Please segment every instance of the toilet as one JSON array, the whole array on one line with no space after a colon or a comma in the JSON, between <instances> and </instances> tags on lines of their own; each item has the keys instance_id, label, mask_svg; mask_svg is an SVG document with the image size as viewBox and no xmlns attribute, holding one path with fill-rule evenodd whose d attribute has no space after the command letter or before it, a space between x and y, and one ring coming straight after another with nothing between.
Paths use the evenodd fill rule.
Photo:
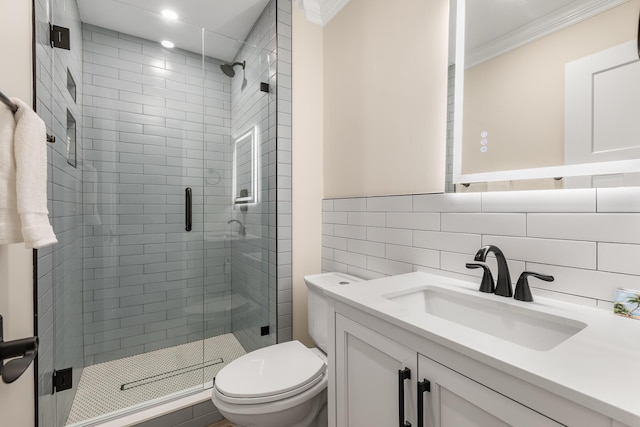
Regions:
<instances>
[{"instance_id":1,"label":"toilet","mask_svg":"<svg viewBox=\"0 0 640 427\"><path fill-rule=\"evenodd\" d=\"M212 401L222 415L238 427L327 427L327 383L328 379L326 354L328 334L327 306L323 291L328 288L347 285L362 280L351 275L340 273L324 273L304 277L308 290L309 334L317 346L310 349L298 341L285 342L257 350L244 355L228 364L215 376L212 394Z\"/></svg>"}]
</instances>

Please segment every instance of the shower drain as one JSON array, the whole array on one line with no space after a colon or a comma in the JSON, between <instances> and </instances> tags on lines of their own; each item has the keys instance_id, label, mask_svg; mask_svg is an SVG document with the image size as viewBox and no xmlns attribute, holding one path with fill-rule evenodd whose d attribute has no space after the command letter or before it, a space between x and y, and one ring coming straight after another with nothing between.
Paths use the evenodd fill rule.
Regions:
<instances>
[{"instance_id":1,"label":"shower drain","mask_svg":"<svg viewBox=\"0 0 640 427\"><path fill-rule=\"evenodd\" d=\"M221 357L204 363L200 363L155 375L143 378L132 382L121 384L120 390L124 391L161 381L167 379L191 372L220 364L225 362Z\"/></svg>"}]
</instances>

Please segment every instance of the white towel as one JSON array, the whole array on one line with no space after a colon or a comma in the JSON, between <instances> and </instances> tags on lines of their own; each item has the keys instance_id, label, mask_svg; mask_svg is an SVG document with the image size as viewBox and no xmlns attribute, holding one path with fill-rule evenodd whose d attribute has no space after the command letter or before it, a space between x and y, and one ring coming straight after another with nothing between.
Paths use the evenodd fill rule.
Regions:
<instances>
[{"instance_id":1,"label":"white towel","mask_svg":"<svg viewBox=\"0 0 640 427\"><path fill-rule=\"evenodd\" d=\"M8 107L0 104L0 244L14 243L24 241L27 248L40 248L57 243L57 239L49 222L47 204L47 172L46 129L44 123L27 104L16 98L11 99L19 107L14 116Z\"/></svg>"}]
</instances>

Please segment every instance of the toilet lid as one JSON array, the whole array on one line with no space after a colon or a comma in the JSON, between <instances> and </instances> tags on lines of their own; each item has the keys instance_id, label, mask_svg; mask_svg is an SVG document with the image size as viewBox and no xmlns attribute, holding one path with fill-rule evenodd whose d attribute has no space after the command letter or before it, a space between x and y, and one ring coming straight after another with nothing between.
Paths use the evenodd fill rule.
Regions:
<instances>
[{"instance_id":1,"label":"toilet lid","mask_svg":"<svg viewBox=\"0 0 640 427\"><path fill-rule=\"evenodd\" d=\"M281 394L301 387L312 382L324 374L326 366L323 360L298 341L292 341L267 347L254 351L242 356L223 368L215 377L215 387L223 394L230 397L245 398L257 398Z\"/></svg>"}]
</instances>

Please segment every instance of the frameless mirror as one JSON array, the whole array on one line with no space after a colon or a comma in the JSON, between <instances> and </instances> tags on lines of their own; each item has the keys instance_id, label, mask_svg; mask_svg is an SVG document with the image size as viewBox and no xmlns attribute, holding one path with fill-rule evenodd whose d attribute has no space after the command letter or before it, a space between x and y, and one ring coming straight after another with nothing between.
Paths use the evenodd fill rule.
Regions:
<instances>
[{"instance_id":1,"label":"frameless mirror","mask_svg":"<svg viewBox=\"0 0 640 427\"><path fill-rule=\"evenodd\" d=\"M523 0L516 2L497 0L466 1L458 0L452 18L456 19L455 65L455 82L452 171L454 184L494 183L494 189L524 189L524 179L534 188L558 188L633 185L640 184L640 121L636 119L640 106L640 65L637 42L639 0ZM492 190L485 185L481 190Z\"/></svg>"},{"instance_id":2,"label":"frameless mirror","mask_svg":"<svg viewBox=\"0 0 640 427\"><path fill-rule=\"evenodd\" d=\"M258 202L257 198L258 162L258 152L257 133L254 128L234 139L233 170L233 204L250 204Z\"/></svg>"}]
</instances>

